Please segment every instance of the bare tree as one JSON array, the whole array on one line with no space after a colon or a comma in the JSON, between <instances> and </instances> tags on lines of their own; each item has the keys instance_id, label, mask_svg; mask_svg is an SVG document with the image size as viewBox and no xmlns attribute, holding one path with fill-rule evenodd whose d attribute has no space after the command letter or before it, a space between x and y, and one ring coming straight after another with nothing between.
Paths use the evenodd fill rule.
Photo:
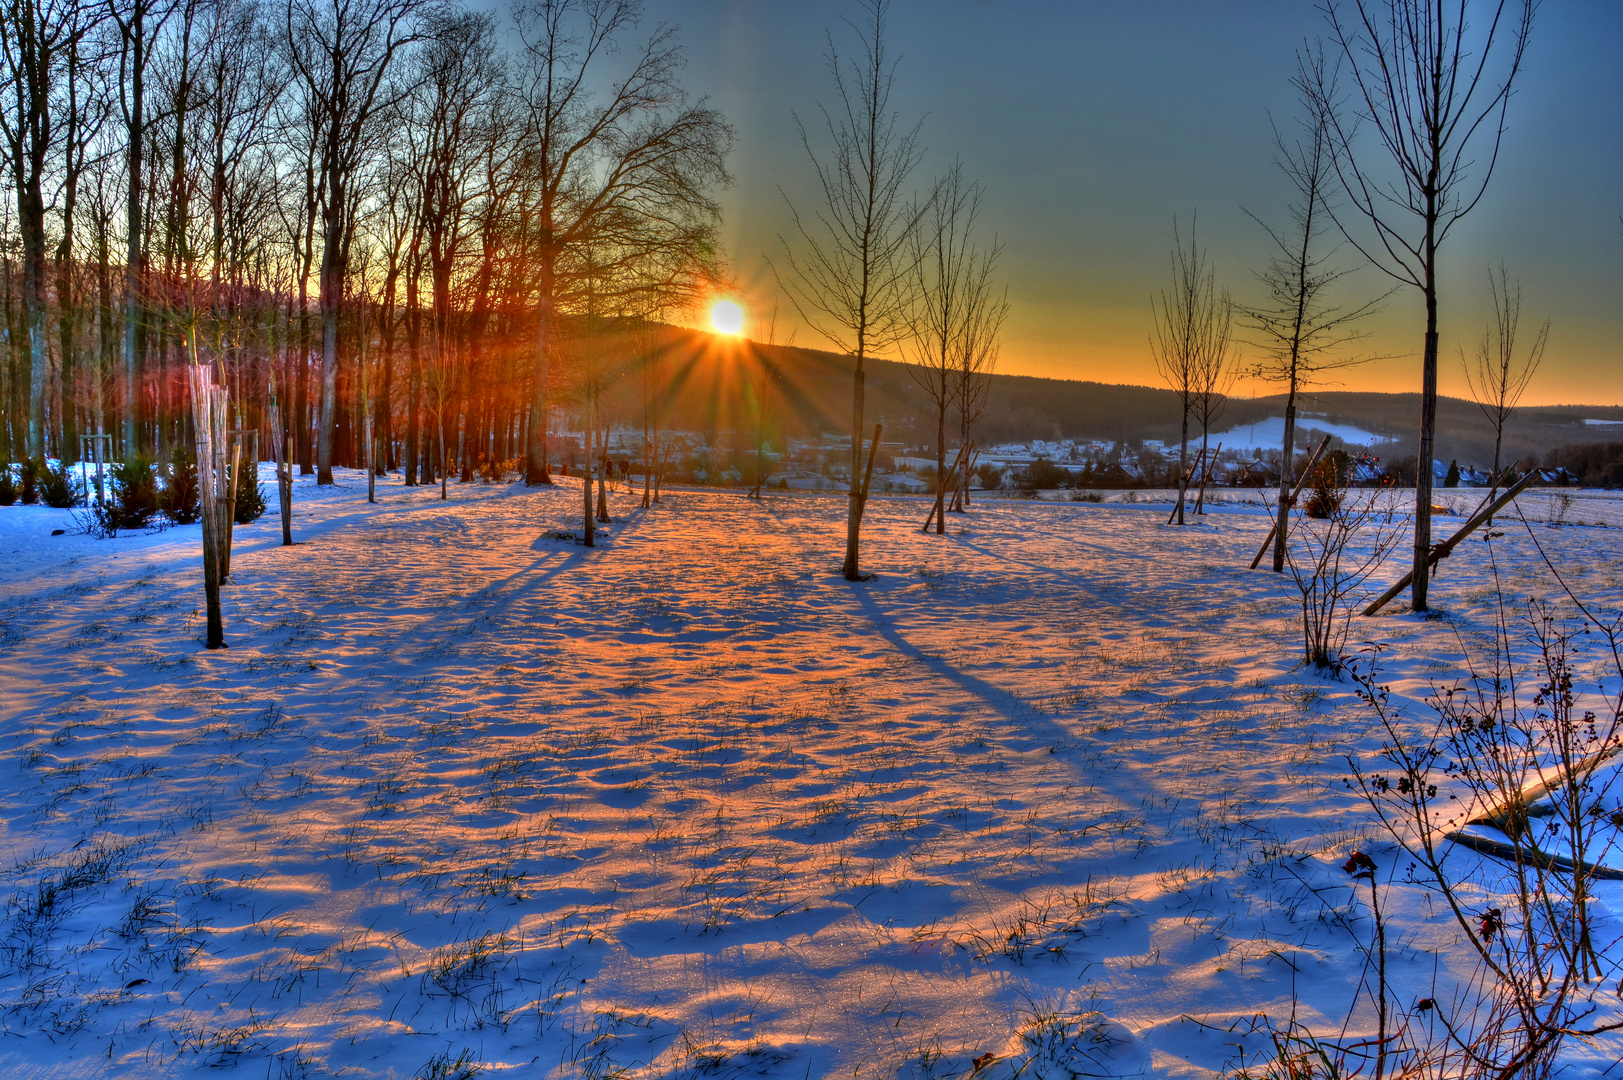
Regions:
<instances>
[{"instance_id":1,"label":"bare tree","mask_svg":"<svg viewBox=\"0 0 1623 1080\"><path fill-rule=\"evenodd\" d=\"M1272 567L1277 574L1285 569L1287 547L1280 540L1288 536L1291 493L1293 487L1298 393L1325 372L1364 363L1372 358L1343 355L1340 350L1362 336L1353 324L1379 309L1383 296L1352 308L1333 300L1334 286L1350 272L1332 265L1334 249L1323 251L1319 239L1330 223L1327 207L1334 179L1330 120L1315 89L1320 83L1315 73L1324 70L1320 56L1301 60L1299 75L1292 81L1302 93L1303 110L1294 139L1274 128L1275 163L1295 190L1298 198L1288 205L1289 227L1279 231L1252 215L1276 248L1266 267L1256 274L1267 293L1265 301L1244 311L1243 317L1265 355L1250 371L1256 377L1286 385L1286 403Z\"/></svg>"},{"instance_id":2,"label":"bare tree","mask_svg":"<svg viewBox=\"0 0 1623 1080\"><path fill-rule=\"evenodd\" d=\"M528 122L523 167L532 182L521 195L522 212L533 234L532 287L536 300L536 329L525 474L528 484L548 481L546 433L560 316L577 303L590 276L581 270L586 248L625 264L656 256L692 277L701 277L714 249L714 228L720 212L708 191L730 181L724 163L734 135L720 115L703 101L689 103L678 78L684 59L673 27L659 25L616 74L610 65L643 14L638 0L525 0L514 12L522 47L517 78Z\"/></svg>"},{"instance_id":3,"label":"bare tree","mask_svg":"<svg viewBox=\"0 0 1623 1080\"><path fill-rule=\"evenodd\" d=\"M400 94L389 82L392 64L400 51L418 38L417 16L429 0L286 0L285 35L291 63L311 116L318 163L322 221L319 305L322 317L321 401L317 435L317 484L332 484L333 427L335 422L339 327L348 257L356 219L356 177L372 147L375 121Z\"/></svg>"},{"instance_id":4,"label":"bare tree","mask_svg":"<svg viewBox=\"0 0 1623 1080\"><path fill-rule=\"evenodd\" d=\"M1228 393L1238 373L1237 359L1232 350L1233 342L1232 329L1235 306L1225 290L1220 299L1208 345L1195 364L1191 412L1200 425L1202 444L1199 460L1203 463L1201 476L1210 477L1215 463L1208 458L1211 430L1226 408ZM1203 514L1204 480L1196 500L1195 513ZM1191 481L1185 477L1185 487Z\"/></svg>"},{"instance_id":5,"label":"bare tree","mask_svg":"<svg viewBox=\"0 0 1623 1080\"><path fill-rule=\"evenodd\" d=\"M144 157L150 120L146 110L146 77L156 39L173 8L169 3L152 4L151 0L108 0L107 9L119 31L119 101L125 128L125 165L127 186L124 285L123 365L124 369L122 410L124 454L136 454L139 412L138 391L138 353L145 253L144 183L145 171Z\"/></svg>"},{"instance_id":6,"label":"bare tree","mask_svg":"<svg viewBox=\"0 0 1623 1080\"><path fill-rule=\"evenodd\" d=\"M504 89L503 71L496 50L493 15L438 9L423 18L424 42L417 55L411 119L422 135L418 172L421 214L432 294L432 332L440 361L473 362L474 349L448 350L444 344L461 328L453 326L452 278L480 226L473 205L489 194L482 182L490 178L475 167L499 129L495 119ZM466 367L442 373L447 394L465 397ZM459 422L456 460L463 463L463 480L471 478L463 444L464 427Z\"/></svg>"},{"instance_id":7,"label":"bare tree","mask_svg":"<svg viewBox=\"0 0 1623 1080\"><path fill-rule=\"evenodd\" d=\"M94 10L76 0L8 0L0 10L0 147L16 198L18 228L22 244L22 294L29 377L26 451L31 458L43 458L46 452L46 393L49 364L47 339L47 196L72 123L65 120L67 68L74 53L94 24Z\"/></svg>"},{"instance_id":8,"label":"bare tree","mask_svg":"<svg viewBox=\"0 0 1623 1080\"><path fill-rule=\"evenodd\" d=\"M909 366L909 372L929 398L936 412L936 489L933 514L937 534L944 533L944 515L947 490L947 422L976 314L985 312L986 296L1001 248L996 243L983 253L973 245L972 236L983 192L979 184L964 182L961 165L956 164L938 184L912 235L913 300L907 315L916 358ZM968 445L967 434L961 431L960 449Z\"/></svg>"},{"instance_id":9,"label":"bare tree","mask_svg":"<svg viewBox=\"0 0 1623 1080\"><path fill-rule=\"evenodd\" d=\"M974 426L984 411L1000 351L1000 334L1010 308L1006 290L996 291L992 277L993 261L982 259L979 274L973 276L963 333L956 351L953 397L959 421L960 446L969 446ZM973 463L967 458L958 474L951 512L963 512L968 503L969 479Z\"/></svg>"},{"instance_id":10,"label":"bare tree","mask_svg":"<svg viewBox=\"0 0 1623 1080\"><path fill-rule=\"evenodd\" d=\"M816 175L820 207L811 219L804 218L788 203L799 250L780 236L788 274L778 277L803 320L854 360L850 479L846 549L841 573L850 581L864 580L859 561L860 529L866 494L864 488L865 358L893 347L905 333L912 265L909 238L924 208L908 202L902 188L923 154L918 139L922 123L903 129L889 106L898 60L892 60L884 44L889 0L863 0L863 25L846 22L860 37L859 55L853 60L842 59L829 34L827 59L837 98L833 109L820 107L829 145L826 156L820 158L803 123L796 117L797 128Z\"/></svg>"},{"instance_id":11,"label":"bare tree","mask_svg":"<svg viewBox=\"0 0 1623 1080\"><path fill-rule=\"evenodd\" d=\"M1199 248L1194 223L1191 227L1190 244L1186 250L1174 219L1173 282L1171 290L1161 289L1158 302L1152 298L1154 325L1150 342L1157 370L1179 398L1182 409L1179 460L1179 492L1174 513L1177 525L1185 524L1182 489L1189 475L1187 454L1190 416L1203 389L1221 369L1217 359L1227 353L1232 306L1227 294L1217 291L1214 268L1208 266L1205 254Z\"/></svg>"},{"instance_id":12,"label":"bare tree","mask_svg":"<svg viewBox=\"0 0 1623 1080\"><path fill-rule=\"evenodd\" d=\"M632 334L640 411L644 435L644 487L640 506L647 508L660 501L656 474L660 460L660 412L668 393L668 380L665 363L667 350L663 322L652 316L639 320Z\"/></svg>"},{"instance_id":13,"label":"bare tree","mask_svg":"<svg viewBox=\"0 0 1623 1080\"><path fill-rule=\"evenodd\" d=\"M745 341L744 345L749 361L750 378L748 404L753 428L756 464L754 484L749 497L760 498L770 471L766 466L765 455L767 426L774 398L784 385L785 377L781 362L752 341ZM765 332L765 344L774 348L778 345L776 332L778 311L775 304Z\"/></svg>"},{"instance_id":14,"label":"bare tree","mask_svg":"<svg viewBox=\"0 0 1623 1080\"><path fill-rule=\"evenodd\" d=\"M1394 280L1422 290L1426 309L1413 548L1412 610L1427 610L1438 362L1437 283L1438 253L1452 228L1482 200L1502 144L1511 89L1529 39L1536 0L1327 0L1324 7L1333 43L1350 70L1353 116L1348 116L1323 65L1313 71L1313 89L1330 121L1332 161L1354 211L1374 229L1373 239L1356 237L1345 217L1330 210L1346 238ZM1371 132L1378 148L1366 147L1359 129Z\"/></svg>"},{"instance_id":15,"label":"bare tree","mask_svg":"<svg viewBox=\"0 0 1623 1080\"><path fill-rule=\"evenodd\" d=\"M1503 430L1542 361L1551 325L1548 318L1539 326L1526 353L1518 357L1516 345L1522 302L1520 282L1511 283L1505 265L1501 262L1496 271L1489 267L1488 276L1493 308L1492 318L1478 345L1474 365L1460 352L1462 367L1473 397L1495 430L1490 499L1501 481L1501 451Z\"/></svg>"}]
</instances>

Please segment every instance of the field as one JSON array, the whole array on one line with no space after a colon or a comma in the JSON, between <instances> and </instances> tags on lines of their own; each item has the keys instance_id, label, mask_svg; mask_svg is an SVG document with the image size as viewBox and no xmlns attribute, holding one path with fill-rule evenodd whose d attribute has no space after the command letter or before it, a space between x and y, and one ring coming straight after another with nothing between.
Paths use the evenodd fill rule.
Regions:
<instances>
[{"instance_id":1,"label":"field","mask_svg":"<svg viewBox=\"0 0 1623 1080\"><path fill-rule=\"evenodd\" d=\"M1166 503L980 501L941 537L921 534L922 500L875 499L865 531L867 584L837 576L844 499L681 490L648 511L621 493L597 549L548 534L578 528L579 488L452 484L449 501L390 479L368 507L363 476L341 471L337 489L298 482L294 548L282 548L274 512L239 531L225 610L228 651L203 651L197 527L99 540L73 533L65 510L0 508L0 1024L0 1071L12 1076L183 1075L217 1064L268 1077L645 1076L1212 1076L1267 1047L1268 1024L1294 1020L1329 1036L1370 1030L1367 893L1341 867L1355 849L1370 853L1388 892L1394 998L1442 998L1471 972L1467 950L1347 781L1349 756L1371 769L1381 738L1354 681L1302 666L1298 595L1289 577L1245 569L1268 525L1257 506L1221 504L1195 526L1166 528ZM1381 645L1379 680L1411 723L1425 725L1432 689L1462 679L1505 603L1559 595L1541 546L1576 594L1613 613L1623 606L1623 536L1614 499L1538 495L1526 526L1512 515L1442 565L1430 618L1400 612L1354 623L1350 647ZM1564 1077L1617 1076L1623 1039L1568 1042ZM1451 861L1492 890L1497 864L1460 849ZM1623 912L1623 884L1600 883L1601 910Z\"/></svg>"}]
</instances>

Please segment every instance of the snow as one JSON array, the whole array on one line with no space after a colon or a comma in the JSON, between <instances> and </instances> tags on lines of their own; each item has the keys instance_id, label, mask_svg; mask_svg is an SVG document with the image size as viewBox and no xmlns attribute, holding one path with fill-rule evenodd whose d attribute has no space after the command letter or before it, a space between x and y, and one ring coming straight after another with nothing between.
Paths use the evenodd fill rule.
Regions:
<instances>
[{"instance_id":1,"label":"snow","mask_svg":"<svg viewBox=\"0 0 1623 1080\"><path fill-rule=\"evenodd\" d=\"M1261 451L1278 450L1283 444L1285 417L1279 416L1211 435L1210 442L1214 446L1221 441L1225 449ZM1350 425L1329 423L1306 414L1299 414L1297 420L1297 438L1304 439L1309 431L1328 434L1348 447L1363 447L1386 441L1383 437Z\"/></svg>"},{"instance_id":2,"label":"snow","mask_svg":"<svg viewBox=\"0 0 1623 1080\"><path fill-rule=\"evenodd\" d=\"M1171 529L1151 495L1097 505L980 499L941 536L919 533L928 500L876 497L863 532L869 583L839 578L844 496L680 490L645 512L623 493L595 550L548 535L578 529L579 486L406 488L390 477L369 507L364 476L340 470L337 488L298 481L294 548L282 548L275 512L237 531L223 652L203 650L197 526L100 541L70 533L66 511L0 507L1 894L0 1073L183 1076L206 1064L237 1064L257 1076L413 1077L462 1059L511 1076L965 1076L988 1053L982 1076L1007 1077L1045 1053L1095 1075L1209 1076L1267 1042L1258 1014L1337 1033L1364 977L1370 926L1341 862L1367 850L1391 884L1396 997L1438 996L1436 973L1467 971L1466 952L1344 783L1348 754L1370 767L1380 739L1354 685L1298 666L1297 598L1286 577L1245 569L1269 522L1229 491L1199 525ZM1533 539L1556 551L1571 586L1607 611L1623 604L1619 538L1612 501L1582 492L1562 527L1503 519L1491 544L1472 541L1440 568L1436 619L1400 614L1355 623L1353 641L1383 644L1382 681L1417 723L1433 685L1456 679L1495 617L1494 564L1510 597L1555 594ZM1623 1047L1611 1036L1566 1048L1566 1077L1606 1076ZM1491 877L1495 864L1458 850L1452 864ZM1623 912L1623 888L1602 882L1599 900Z\"/></svg>"}]
</instances>

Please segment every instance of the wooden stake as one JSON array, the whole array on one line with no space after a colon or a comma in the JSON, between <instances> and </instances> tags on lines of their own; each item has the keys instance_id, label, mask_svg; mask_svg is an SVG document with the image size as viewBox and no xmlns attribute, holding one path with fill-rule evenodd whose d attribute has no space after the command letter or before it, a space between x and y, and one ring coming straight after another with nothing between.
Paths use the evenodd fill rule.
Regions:
<instances>
[{"instance_id":1,"label":"wooden stake","mask_svg":"<svg viewBox=\"0 0 1623 1080\"><path fill-rule=\"evenodd\" d=\"M1180 476L1180 484L1173 509L1167 521L1166 525L1172 525L1176 519L1186 497L1190 481L1200 470L1208 452L1207 448L1202 448L1191 467L1189 474Z\"/></svg>"},{"instance_id":2,"label":"wooden stake","mask_svg":"<svg viewBox=\"0 0 1623 1080\"><path fill-rule=\"evenodd\" d=\"M273 403L270 407L269 421L271 432L271 447L277 478L278 501L283 533L283 546L293 546L291 531L292 479L290 470L291 448L290 440L284 443L279 405Z\"/></svg>"},{"instance_id":3,"label":"wooden stake","mask_svg":"<svg viewBox=\"0 0 1623 1080\"><path fill-rule=\"evenodd\" d=\"M870 492L873 469L882 430L882 424L876 424L874 434L865 468L865 473L862 485L859 505L865 507Z\"/></svg>"},{"instance_id":4,"label":"wooden stake","mask_svg":"<svg viewBox=\"0 0 1623 1080\"><path fill-rule=\"evenodd\" d=\"M195 431L203 544L203 560L207 615L206 648L225 648L220 600L220 575L217 540L218 530L216 473L220 464L217 460L216 432L224 433L224 391L212 386L212 373L204 365L194 364L188 368ZM216 416L217 408L223 415Z\"/></svg>"},{"instance_id":5,"label":"wooden stake","mask_svg":"<svg viewBox=\"0 0 1623 1080\"><path fill-rule=\"evenodd\" d=\"M956 494L956 480L959 468L964 460L965 453L973 446L973 442L962 445L947 475L939 480L940 499L932 501L931 510L921 530L927 533L936 517L937 505L945 506L946 500L946 492L950 486Z\"/></svg>"},{"instance_id":6,"label":"wooden stake","mask_svg":"<svg viewBox=\"0 0 1623 1080\"><path fill-rule=\"evenodd\" d=\"M1330 436L1325 434L1313 452L1301 476L1293 487L1289 500L1288 507L1294 507L1296 500L1302 489L1306 485L1314 467L1330 441ZM1270 529L1262 545L1250 565L1249 569L1255 569L1272 545L1279 530L1277 518L1271 525Z\"/></svg>"},{"instance_id":7,"label":"wooden stake","mask_svg":"<svg viewBox=\"0 0 1623 1080\"><path fill-rule=\"evenodd\" d=\"M1447 540L1432 547L1427 560L1428 568L1452 553L1453 548L1472 532L1486 522L1526 488L1538 475L1537 470L1530 470L1526 475L1484 510L1478 512ZM1411 584L1413 577L1412 569L1363 611L1362 615L1371 616Z\"/></svg>"},{"instance_id":8,"label":"wooden stake","mask_svg":"<svg viewBox=\"0 0 1623 1080\"><path fill-rule=\"evenodd\" d=\"M1202 472L1194 510L1198 514L1204 514L1204 491L1212 475L1214 466L1223 444L1219 442L1213 451Z\"/></svg>"}]
</instances>

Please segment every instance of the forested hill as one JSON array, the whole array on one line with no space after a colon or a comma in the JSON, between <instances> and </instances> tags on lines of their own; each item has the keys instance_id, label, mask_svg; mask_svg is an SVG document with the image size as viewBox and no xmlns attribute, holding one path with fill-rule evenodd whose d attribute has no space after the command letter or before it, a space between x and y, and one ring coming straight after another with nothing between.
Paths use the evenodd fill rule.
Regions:
<instances>
[{"instance_id":1,"label":"forested hill","mask_svg":"<svg viewBox=\"0 0 1623 1080\"><path fill-rule=\"evenodd\" d=\"M779 373L768 409L773 426L800 437L825 431L848 433L851 421L852 360L828 351L736 341L701 332L672 329L667 340L677 386L671 420L676 427L703 432L747 427L747 385L763 359ZM977 431L981 443L1026 441L1031 439L1176 440L1180 416L1177 396L1166 388L996 374ZM1418 432L1419 394L1334 391L1312 394L1302 399L1303 422L1349 425L1389 439L1377 452L1389 457L1414 453ZM1584 419L1623 420L1623 406L1562 406L1518 409L1507 428L1505 458L1539 457L1561 446L1617 439L1619 428L1585 425ZM867 423L883 422L887 439L922 444L934 442L934 410L931 400L901 362L869 359L867 366ZM1466 399L1440 399L1437 457L1486 466L1492 459L1493 431L1477 406ZM1225 429L1283 415L1283 396L1231 399L1217 427Z\"/></svg>"}]
</instances>

